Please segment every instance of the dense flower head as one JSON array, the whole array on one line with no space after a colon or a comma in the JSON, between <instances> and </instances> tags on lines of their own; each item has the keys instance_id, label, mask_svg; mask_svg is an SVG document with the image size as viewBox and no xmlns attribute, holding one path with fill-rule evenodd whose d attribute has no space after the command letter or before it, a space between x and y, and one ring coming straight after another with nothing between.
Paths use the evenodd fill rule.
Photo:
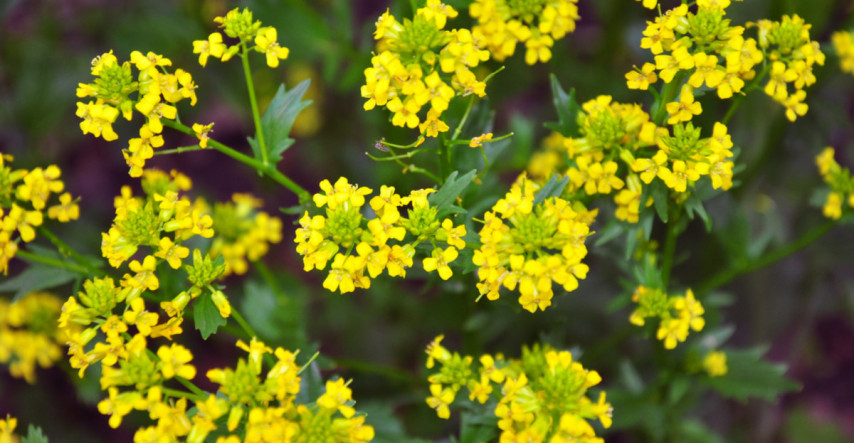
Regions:
<instances>
[{"instance_id":1,"label":"dense flower head","mask_svg":"<svg viewBox=\"0 0 854 443\"><path fill-rule=\"evenodd\" d=\"M825 201L823 209L824 216L833 219L840 219L844 213L849 212L851 208L854 208L854 179L851 175L850 170L839 165L835 159L835 150L831 147L826 147L816 158L816 163L820 174L829 188Z\"/></svg>"},{"instance_id":2,"label":"dense flower head","mask_svg":"<svg viewBox=\"0 0 854 443\"><path fill-rule=\"evenodd\" d=\"M233 194L231 202L217 203L213 206L212 216L213 228L217 234L214 238L210 248L209 255L214 257L220 255L224 257L226 266L224 276L234 273L239 275L247 273L248 267L248 262L258 260L268 252L270 244L281 242L282 223L279 218L259 210L263 202L247 194Z\"/></svg>"},{"instance_id":3,"label":"dense flower head","mask_svg":"<svg viewBox=\"0 0 854 443\"><path fill-rule=\"evenodd\" d=\"M638 286L631 299L638 305L630 316L629 321L638 326L643 326L648 318L658 318L660 322L656 334L657 339L662 340L666 349L674 349L678 343L686 340L690 330L701 331L705 325L705 321L702 316L705 312L703 305L695 298L691 288L687 290L684 296L669 296L660 289Z\"/></svg>"},{"instance_id":4,"label":"dense flower head","mask_svg":"<svg viewBox=\"0 0 854 443\"><path fill-rule=\"evenodd\" d=\"M482 354L475 362L473 357L450 352L440 344L441 335L427 347L428 359L427 368L432 369L437 362L439 367L428 378L431 394L426 400L428 405L435 410L440 418L449 419L451 407L462 388L468 389L470 401L485 404L491 397L498 401L494 411L501 434L500 441L517 441L521 436L527 441L540 441L563 442L581 441L590 442L601 442L587 420L598 419L606 429L612 425L612 406L605 401L605 392L601 392L595 402L589 396L588 390L602 381L597 371L588 370L574 360L570 352L556 350L549 346L536 344L529 348L524 346L521 359L508 359L501 355Z\"/></svg>"},{"instance_id":5,"label":"dense flower head","mask_svg":"<svg viewBox=\"0 0 854 443\"><path fill-rule=\"evenodd\" d=\"M422 134L428 137L437 137L439 132L449 131L449 127L440 117L454 97L474 94L480 97L485 95L485 84L478 80L471 70L489 58L489 52L480 48L480 35L467 29L444 29L448 19L458 16L457 10L436 0L428 0L425 6L417 10L413 18L400 22L387 11L376 22L377 53L371 59L372 66L364 70L365 82L361 89L362 97L368 99L364 106L366 111L378 106L384 106L393 113L392 122L395 126L418 128Z\"/></svg>"},{"instance_id":6,"label":"dense flower head","mask_svg":"<svg viewBox=\"0 0 854 443\"><path fill-rule=\"evenodd\" d=\"M701 364L703 368L710 377L719 377L724 375L728 372L727 359L726 353L722 351L710 351L703 359Z\"/></svg>"},{"instance_id":7,"label":"dense flower head","mask_svg":"<svg viewBox=\"0 0 854 443\"><path fill-rule=\"evenodd\" d=\"M429 257L423 259L423 267L427 272L437 271L443 280L447 280L453 273L449 266L458 256L458 251L466 246L462 239L466 234L464 225L455 226L451 218L438 219L437 208L429 202L429 195L435 191L431 189L414 190L407 196L398 195L393 187L382 186L380 193L368 201L366 197L372 193L371 189L352 184L342 176L333 185L326 179L320 185L322 192L313 196L316 208L325 209L325 215L310 215L308 210L300 220L295 239L297 252L302 255L305 270L331 268L323 284L329 291L345 293L361 288L369 288L371 280L385 271L392 277L405 277L407 268L411 268L419 245L430 244ZM374 216L368 217L362 213L367 202ZM409 206L404 215L400 209Z\"/></svg>"},{"instance_id":8,"label":"dense flower head","mask_svg":"<svg viewBox=\"0 0 854 443\"><path fill-rule=\"evenodd\" d=\"M95 77L93 83L79 83L77 90L77 98L91 98L88 102L77 102L77 116L81 118L80 127L84 134L90 133L107 141L119 139L112 125L120 115L130 122L135 111L141 114L146 122L139 128L139 137L128 139L128 147L122 151L132 177L140 177L147 160L153 157L155 148L163 146L162 130L163 126L162 119L173 120L177 119L177 108L173 105L188 98L192 106L197 102L196 87L191 74L179 68L170 73L171 60L158 54L132 51L129 61L121 61L110 51L95 58L92 62L91 74Z\"/></svg>"},{"instance_id":9,"label":"dense flower head","mask_svg":"<svg viewBox=\"0 0 854 443\"><path fill-rule=\"evenodd\" d=\"M831 37L833 46L839 59L840 67L842 71L854 75L854 34L849 31L836 31Z\"/></svg>"},{"instance_id":10,"label":"dense flower head","mask_svg":"<svg viewBox=\"0 0 854 443\"><path fill-rule=\"evenodd\" d=\"M236 8L231 10L224 16L214 18L214 22L218 23L227 37L238 40L234 45L228 45L224 42L223 35L219 32L213 32L204 40L197 40L193 42L193 53L199 54L199 64L204 67L211 56L224 62L230 60L237 52L253 50L265 55L267 65L272 68L278 67L279 61L287 58L289 54L289 49L280 45L277 40L278 34L276 28L263 26L260 21L254 20L252 12L246 8L242 10Z\"/></svg>"},{"instance_id":11,"label":"dense flower head","mask_svg":"<svg viewBox=\"0 0 854 443\"><path fill-rule=\"evenodd\" d=\"M249 353L249 359L240 359L235 368L213 369L207 372L207 378L219 386L219 395L210 398L224 400L217 408L216 413L193 426L206 434L218 426L216 419L222 416L227 417L225 426L232 435L240 428L245 428L244 442L279 441L337 441L366 442L374 438L374 429L364 423L365 415L358 415L353 406L352 393L343 379L326 381L325 390L312 407L296 402L301 389L300 367L296 363L297 354L282 348L271 349L253 337L250 343L239 341L237 345ZM266 357L273 362L271 368L265 372L262 363Z\"/></svg>"},{"instance_id":12,"label":"dense flower head","mask_svg":"<svg viewBox=\"0 0 854 443\"><path fill-rule=\"evenodd\" d=\"M493 206L484 216L484 225L479 234L482 245L474 251L473 262L478 268L478 291L491 300L499 299L501 287L511 291L520 290L519 303L530 312L550 306L553 295L552 283L560 284L568 293L578 288L578 280L586 277L588 266L581 261L588 255L584 242L591 233L589 228L596 214L595 210L589 211L578 203L574 205L560 197L551 197L535 204L535 195L540 186L522 174L513 185L508 193Z\"/></svg>"},{"instance_id":13,"label":"dense flower head","mask_svg":"<svg viewBox=\"0 0 854 443\"><path fill-rule=\"evenodd\" d=\"M551 49L555 41L574 31L579 18L577 0L475 0L469 7L470 16L478 21L471 32L482 36L482 44L496 61L501 61L513 55L518 44L524 44L526 48L525 60L528 65L549 61L552 56Z\"/></svg>"},{"instance_id":14,"label":"dense flower head","mask_svg":"<svg viewBox=\"0 0 854 443\"><path fill-rule=\"evenodd\" d=\"M769 80L764 89L765 93L785 106L787 118L792 121L806 113L808 108L804 102L806 95L804 88L814 84L816 79L812 69L816 64L824 65L825 57L817 42L810 39L809 31L812 26L805 23L803 19L797 15L790 16L784 15L781 21L760 20L754 24L757 28L759 45L771 67Z\"/></svg>"},{"instance_id":15,"label":"dense flower head","mask_svg":"<svg viewBox=\"0 0 854 443\"><path fill-rule=\"evenodd\" d=\"M49 368L62 357L62 338L57 331L57 324L62 304L62 300L52 294L44 292L32 292L13 302L0 298L0 364L8 365L9 372L13 377L22 378L31 384L36 383L36 367Z\"/></svg>"},{"instance_id":16,"label":"dense flower head","mask_svg":"<svg viewBox=\"0 0 854 443\"><path fill-rule=\"evenodd\" d=\"M31 169L12 169L13 156L6 154L0 154L0 271L6 276L9 262L17 253L20 240L27 244L36 238L36 230L45 222L45 217L64 223L79 218L79 208L76 201L69 192L64 192L65 186L61 178L61 169L55 165L50 165L46 168L38 167Z\"/></svg>"}]
</instances>

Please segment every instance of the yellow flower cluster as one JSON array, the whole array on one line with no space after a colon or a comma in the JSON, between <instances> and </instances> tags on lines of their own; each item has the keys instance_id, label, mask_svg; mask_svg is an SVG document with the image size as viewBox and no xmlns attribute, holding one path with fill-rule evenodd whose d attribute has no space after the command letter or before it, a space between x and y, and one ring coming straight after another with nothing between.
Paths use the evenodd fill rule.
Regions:
<instances>
[{"instance_id":1,"label":"yellow flower cluster","mask_svg":"<svg viewBox=\"0 0 854 443\"><path fill-rule=\"evenodd\" d=\"M659 289L638 286L631 299L639 305L630 316L629 321L638 326L643 326L647 318L658 317L660 322L656 335L658 339L664 342L665 349L674 349L678 343L686 340L690 330L701 331L705 325L705 321L702 316L705 312L701 303L695 298L691 289L687 290L684 296L669 296Z\"/></svg>"},{"instance_id":2,"label":"yellow flower cluster","mask_svg":"<svg viewBox=\"0 0 854 443\"><path fill-rule=\"evenodd\" d=\"M673 191L684 195L702 176L708 176L712 183L713 188L727 190L731 188L733 171L732 152L733 144L724 124L716 122L711 137L701 138L701 128L694 127L692 123L683 124L679 123L674 126L672 136L666 130L656 134L656 142L658 150L651 158L635 158L631 164L631 169L639 175L641 181L648 184L657 177L661 180Z\"/></svg>"},{"instance_id":3,"label":"yellow flower cluster","mask_svg":"<svg viewBox=\"0 0 854 443\"><path fill-rule=\"evenodd\" d=\"M20 442L20 437L16 435L14 431L17 426L17 418L7 415L5 419L0 419L0 442L5 443L16 443Z\"/></svg>"},{"instance_id":4,"label":"yellow flower cluster","mask_svg":"<svg viewBox=\"0 0 854 443\"><path fill-rule=\"evenodd\" d=\"M542 184L552 173L565 173L569 180L568 191L579 197L602 195L612 195L617 208L615 216L632 224L639 220L643 183L648 184L657 177L676 193L686 193L702 176L708 176L714 188L728 190L732 185L733 145L725 125L716 122L711 138L700 138L700 129L688 124L677 123L672 129L673 136L667 127L657 127L639 105L614 102L610 96L600 96L583 104L577 116L579 137L564 137L554 133L545 141L546 152L533 155L528 169L534 179ZM653 201L649 200L644 205L650 206Z\"/></svg>"},{"instance_id":5,"label":"yellow flower cluster","mask_svg":"<svg viewBox=\"0 0 854 443\"><path fill-rule=\"evenodd\" d=\"M466 234L465 225L455 226L451 218L437 219L437 207L430 204L428 196L435 191L431 189L414 190L407 196L397 195L393 187L382 186L380 194L372 198L369 204L375 216L369 219L361 213L367 196L372 193L371 189L351 184L342 176L333 185L326 179L320 185L322 192L314 195L313 199L317 208L325 208L325 215L310 216L307 210L300 220L295 239L297 252L303 256L304 270L309 271L313 269L323 270L331 260L329 273L323 284L326 289L346 293L358 288L369 288L371 280L385 271L392 277L405 277L407 268L412 267L417 246L428 241L432 249L429 257L422 259L423 269L429 272L436 271L443 280L450 278L453 273L449 265L459 256L458 251L466 246L462 239ZM404 218L399 208L411 204Z\"/></svg>"},{"instance_id":6,"label":"yellow flower cluster","mask_svg":"<svg viewBox=\"0 0 854 443\"><path fill-rule=\"evenodd\" d=\"M265 55L267 65L272 68L276 68L279 64L279 60L287 59L289 53L289 48L280 46L277 40L277 30L272 27L263 27L260 21L254 20L252 12L245 8L241 11L237 7L227 13L224 17L216 17L213 21L219 24L226 36L239 40L236 44L228 46L224 43L223 36L220 32L211 33L206 40L198 40L193 42L193 53L199 54L199 64L204 67L211 56L224 62L230 60L239 50L248 51L252 50Z\"/></svg>"},{"instance_id":7,"label":"yellow flower cluster","mask_svg":"<svg viewBox=\"0 0 854 443\"><path fill-rule=\"evenodd\" d=\"M262 202L248 194L233 194L231 202L215 204L211 214L216 235L213 240L208 254L214 257L221 255L225 260L225 271L223 277L233 273L240 275L245 274L248 269L248 261L256 261L267 253L271 243L277 243L281 241L281 235L282 223L280 219L258 209L262 206Z\"/></svg>"},{"instance_id":8,"label":"yellow flower cluster","mask_svg":"<svg viewBox=\"0 0 854 443\"><path fill-rule=\"evenodd\" d=\"M854 75L854 35L849 31L838 31L833 33L832 37L832 43L840 62L840 67L843 72L846 72Z\"/></svg>"},{"instance_id":9,"label":"yellow flower cluster","mask_svg":"<svg viewBox=\"0 0 854 443\"><path fill-rule=\"evenodd\" d=\"M645 89L660 78L665 83L672 83L679 73L679 81L686 76L690 75L678 103L685 107L687 100L693 102L693 89L704 85L715 90L720 98L727 99L740 92L747 81L755 76L754 66L764 59L755 39L743 37L744 26L731 26L731 21L726 18L726 9L731 3L727 0L701 0L696 2L696 13L689 10L688 4L683 4L648 22L640 46L653 52L655 64L647 63L642 67L626 74L628 87L632 89ZM644 0L644 6L652 8L657 3ZM698 103L694 109L699 112ZM677 121L686 121L684 117ZM673 115L669 106L668 111Z\"/></svg>"},{"instance_id":10,"label":"yellow flower cluster","mask_svg":"<svg viewBox=\"0 0 854 443\"><path fill-rule=\"evenodd\" d=\"M826 147L816 158L816 163L823 180L830 186L830 191L827 195L823 209L824 216L833 219L840 219L843 213L843 208L854 208L854 181L848 168L844 168L839 165L834 158L835 150L830 147Z\"/></svg>"},{"instance_id":11,"label":"yellow flower cluster","mask_svg":"<svg viewBox=\"0 0 854 443\"><path fill-rule=\"evenodd\" d=\"M574 442L603 443L587 420L598 419L606 429L612 425L612 406L605 401L607 395L602 390L595 404L588 395L588 389L602 382L601 376L595 371L585 369L580 363L574 361L570 352L555 350L548 346L535 345L530 348L523 348L521 359L507 359L500 355L480 355L477 366L473 367L473 357L452 353L440 344L444 336L440 335L427 346L427 368L431 369L438 363L440 367L428 377L431 395L426 400L428 405L435 410L440 418L449 419L450 407L463 386L469 391L469 400L483 404L492 397L498 401L494 411L501 432L500 441L547 442L551 443Z\"/></svg>"},{"instance_id":12,"label":"yellow flower cluster","mask_svg":"<svg viewBox=\"0 0 854 443\"><path fill-rule=\"evenodd\" d=\"M9 261L17 254L19 241L29 242L36 238L36 229L43 224L45 212L48 218L64 222L79 218L79 208L76 201L69 192L62 193L65 188L64 182L60 179L61 171L59 167L51 165L46 168L37 167L30 170L22 169L13 169L10 164L13 160L12 155L0 154L0 273L7 274ZM53 200L56 204L50 205L52 195L58 195L58 202Z\"/></svg>"},{"instance_id":13,"label":"yellow flower cluster","mask_svg":"<svg viewBox=\"0 0 854 443\"><path fill-rule=\"evenodd\" d=\"M358 415L353 407L352 393L343 379L326 382L325 391L313 405L297 404L296 399L301 390L301 369L296 363L297 354L282 348L272 349L253 338L249 345L239 340L237 345L249 353L248 359L240 359L235 368L213 369L206 373L208 379L219 386L217 395L212 394L202 403L196 403L200 413L193 417L193 426L189 431L188 442L202 442L209 433L222 426L221 416L225 418L225 427L229 433L218 438L216 442L298 442L321 441L358 443L370 441L374 438L374 430L372 426L365 424L365 415ZM273 362L269 370L264 374L262 363L266 359ZM234 431L239 428L245 429L242 438Z\"/></svg>"},{"instance_id":14,"label":"yellow flower cluster","mask_svg":"<svg viewBox=\"0 0 854 443\"><path fill-rule=\"evenodd\" d=\"M488 49L494 59L500 62L513 55L517 44L524 43L526 48L525 60L528 65L549 61L552 56L551 49L556 41L575 30L576 23L579 19L577 0L528 0L524 1L506 0L475 0L469 7L469 13L478 23L473 27L472 32L482 37L483 46Z\"/></svg>"},{"instance_id":15,"label":"yellow flower cluster","mask_svg":"<svg viewBox=\"0 0 854 443\"><path fill-rule=\"evenodd\" d=\"M825 56L820 49L818 42L811 40L809 34L810 25L805 23L801 17L784 15L781 21L759 20L756 24L758 31L759 46L765 54L766 59L771 63L770 78L764 89L765 93L786 107L786 117L791 121L806 113L809 107L804 103L806 96L804 88L815 83L816 79L812 69L815 64L824 65ZM794 91L789 90L792 86Z\"/></svg>"},{"instance_id":16,"label":"yellow flower cluster","mask_svg":"<svg viewBox=\"0 0 854 443\"><path fill-rule=\"evenodd\" d=\"M502 286L511 291L518 289L520 294L519 301L523 308L531 312L549 307L553 296L552 283L558 283L568 292L578 288L578 279L585 279L589 268L582 261L588 252L584 242L591 233L589 228L596 215L596 210L589 211L579 203L573 204L559 197L551 197L535 204L535 195L540 186L522 174L512 186L509 192L484 215L484 225L479 234L482 246L474 252L473 261L478 267L478 291L490 300L498 300Z\"/></svg>"},{"instance_id":17,"label":"yellow flower cluster","mask_svg":"<svg viewBox=\"0 0 854 443\"><path fill-rule=\"evenodd\" d=\"M56 323L60 313L62 302L56 295L43 292L33 292L10 304L6 299L0 299L0 363L9 365L9 372L14 377L23 378L32 385L36 380L35 370L37 365L43 368L50 367L62 357L62 341L57 333Z\"/></svg>"},{"instance_id":18,"label":"yellow flower cluster","mask_svg":"<svg viewBox=\"0 0 854 443\"><path fill-rule=\"evenodd\" d=\"M458 15L457 11L437 0L428 0L425 6L417 10L413 19L406 19L400 22L387 11L377 20L374 36L377 41L377 53L371 60L372 66L364 70L365 82L361 89L361 96L368 99L364 106L365 111L378 106L384 106L393 113L392 122L395 126L417 128L427 137L437 137L438 133L448 131L449 127L440 117L456 94L464 96L474 94L480 97L485 96L485 84L477 79L471 69L489 58L489 52L479 48L478 36L467 29L444 30L447 20Z\"/></svg>"},{"instance_id":19,"label":"yellow flower cluster","mask_svg":"<svg viewBox=\"0 0 854 443\"><path fill-rule=\"evenodd\" d=\"M182 100L189 99L192 106L196 103L196 86L190 73L178 68L173 74L166 71L172 64L170 59L151 52L144 54L134 50L130 55L130 61L120 63L111 50L95 58L92 62L91 74L95 77L93 83L79 83L76 97L83 98L90 97L96 100L87 102L77 102L77 116L81 118L80 127L84 134L90 133L107 141L119 139L112 126L120 115L130 122L135 109L147 120L140 128L139 137L129 139L127 148L122 151L130 173L132 177L141 177L146 161L153 157L155 148L163 146L164 142L161 133L163 129L162 119L175 120L177 116L177 108L173 105Z\"/></svg>"}]
</instances>

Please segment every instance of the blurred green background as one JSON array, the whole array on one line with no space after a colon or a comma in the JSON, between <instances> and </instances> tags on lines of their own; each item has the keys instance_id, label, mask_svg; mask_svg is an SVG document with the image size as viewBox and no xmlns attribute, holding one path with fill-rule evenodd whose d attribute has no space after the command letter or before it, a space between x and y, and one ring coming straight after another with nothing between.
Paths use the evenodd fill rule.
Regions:
<instances>
[{"instance_id":1,"label":"blurred green background","mask_svg":"<svg viewBox=\"0 0 854 443\"><path fill-rule=\"evenodd\" d=\"M107 229L113 214L112 199L122 185L132 183L121 155L122 142L109 143L81 134L74 112L76 84L88 81L91 58L112 49L121 61L133 50L158 52L192 74L198 86L199 104L180 108L182 121L216 122L213 138L248 152L245 136L253 132L240 65L213 60L202 70L190 43L214 31L213 18L234 7L248 6L263 23L278 28L280 42L291 49L290 58L274 71L254 60L262 110L282 81L289 87L311 77L310 98L315 101L296 126L297 143L286 152L280 170L313 193L321 179L341 176L377 190L385 183L404 190L430 185L423 177L402 173L396 165L372 162L366 155L380 138L407 144L414 134L391 126L385 110L363 111L359 89L373 49L373 22L388 7L399 17L411 14L410 1L210 1L4 0L0 10L0 151L14 155L17 168L60 164L68 191L81 198L82 220L61 227L65 239L79 250L98 255L98 233ZM237 303L267 340L309 352L319 348L330 373L354 378L354 397L378 429L378 441L401 441L400 433L432 440L446 439L458 429L458 419L441 422L425 404L424 347L436 334L445 334L452 350L518 354L521 345L539 340L584 350L583 364L602 373L605 390L620 383L620 363L633 360L644 378L656 377L649 355L658 344L628 324L629 306L613 312L606 308L624 290L619 281L628 277L614 262L619 250L591 248L590 273L577 292L556 298L550 310L532 315L521 310L513 297L475 304L474 277L443 283L421 278L375 280L370 290L341 296L321 289L321 273L305 273L292 245L292 216L285 216L284 239L266 259L282 291L267 290L257 274L230 280L228 286L247 296ZM854 230L841 225L804 250L769 267L734 280L713 295L723 313L723 323L736 328L727 346L744 348L768 343L770 360L790 365L788 374L804 387L772 403L755 400L739 403L710 394L689 415L710 427L724 441L843 442L854 438ZM781 108L759 92L749 96L730 124L733 140L741 149L741 186L712 200L708 208L715 226L711 234L696 219L680 240L674 285L688 287L723 268L731 249L768 241L772 248L823 222L820 207L811 198L821 181L812 159L825 146L834 146L841 165L854 167L854 76L840 73L836 57L829 53L825 66L817 71L818 83L808 89L809 113L791 124ZM488 87L482 118L494 117L495 133L517 132L495 166L500 190L513 179L548 132L541 123L556 120L548 81L551 72L583 102L602 94L649 105L650 94L625 88L624 73L652 57L637 45L651 12L630 0L581 0L578 30L556 43L552 62L528 68L518 52ZM0 417L10 412L24 424L40 424L53 441L130 441L129 430L111 430L94 406L100 397L95 377L72 385L73 372L64 367L41 371L35 387L0 373ZM194 193L224 201L233 192L250 192L264 199L268 213L296 203L295 197L217 152L209 151L154 158L148 166L179 169L194 180ZM735 23L796 13L813 25L810 35L825 47L832 31L852 27L853 2L842 0L753 0L731 5L728 13ZM239 354L225 333L205 343L188 330L200 371L232 363ZM607 434L607 441L648 441L648 434L636 425ZM708 125L723 114L726 104L706 98L700 121ZM451 26L467 25L466 1L448 1L462 13ZM133 135L133 125L116 124L121 141ZM188 144L188 139L170 133L166 146Z\"/></svg>"}]
</instances>

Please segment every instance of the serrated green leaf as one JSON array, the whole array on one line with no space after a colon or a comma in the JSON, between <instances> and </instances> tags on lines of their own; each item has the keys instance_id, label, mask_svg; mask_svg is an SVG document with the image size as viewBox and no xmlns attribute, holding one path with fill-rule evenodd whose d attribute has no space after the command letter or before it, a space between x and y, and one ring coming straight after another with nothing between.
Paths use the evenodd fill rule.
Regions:
<instances>
[{"instance_id":1,"label":"serrated green leaf","mask_svg":"<svg viewBox=\"0 0 854 443\"><path fill-rule=\"evenodd\" d=\"M460 213L459 209L452 209L454 203L456 199L468 185L476 174L476 170L472 170L457 179L458 171L453 171L447 178L445 182L438 191L429 195L428 200L432 206L437 208L437 218L439 220L452 213Z\"/></svg>"},{"instance_id":2,"label":"serrated green leaf","mask_svg":"<svg viewBox=\"0 0 854 443\"><path fill-rule=\"evenodd\" d=\"M21 439L21 443L48 443L49 441L47 437L44 434L41 428L31 424L28 426L27 435Z\"/></svg>"},{"instance_id":3,"label":"serrated green leaf","mask_svg":"<svg viewBox=\"0 0 854 443\"><path fill-rule=\"evenodd\" d=\"M693 219L695 214L700 216L701 220L703 221L707 232L711 232L712 224L711 219L706 211L700 198L695 194L691 194L685 202L685 209L690 219Z\"/></svg>"},{"instance_id":4,"label":"serrated green leaf","mask_svg":"<svg viewBox=\"0 0 854 443\"><path fill-rule=\"evenodd\" d=\"M76 273L60 268L37 264L32 264L19 274L0 283L0 292L15 292L12 298L12 302L16 301L21 297L29 293L62 285L74 280L78 276Z\"/></svg>"},{"instance_id":5,"label":"serrated green leaf","mask_svg":"<svg viewBox=\"0 0 854 443\"><path fill-rule=\"evenodd\" d=\"M221 326L226 325L226 319L222 317L213 301L210 293L206 292L197 298L193 305L193 316L195 327L200 333L203 339L207 339L211 335Z\"/></svg>"},{"instance_id":6,"label":"serrated green leaf","mask_svg":"<svg viewBox=\"0 0 854 443\"><path fill-rule=\"evenodd\" d=\"M701 378L702 382L725 396L744 401L751 397L761 398L770 401L774 400L783 393L800 389L800 385L785 376L787 366L783 364L774 364L761 359L768 348L763 346L747 350L726 350L728 372L724 375L719 377L707 377Z\"/></svg>"},{"instance_id":7,"label":"serrated green leaf","mask_svg":"<svg viewBox=\"0 0 854 443\"><path fill-rule=\"evenodd\" d=\"M551 88L553 95L553 103L558 114L558 122L544 124L547 128L558 132L567 137L574 136L578 133L577 115L582 109L575 99L575 88L571 89L568 95L562 87L553 73L550 77Z\"/></svg>"},{"instance_id":8,"label":"serrated green leaf","mask_svg":"<svg viewBox=\"0 0 854 443\"><path fill-rule=\"evenodd\" d=\"M567 175L562 177L558 174L553 174L549 181L535 194L533 205L536 205L546 200L547 198L560 196L569 179Z\"/></svg>"},{"instance_id":9,"label":"serrated green leaf","mask_svg":"<svg viewBox=\"0 0 854 443\"><path fill-rule=\"evenodd\" d=\"M263 131L267 152L268 161L274 165L281 161L282 155L294 142L289 136L293 124L299 113L313 102L309 100L301 100L310 85L310 79L306 79L288 92L282 83L261 118L261 130ZM253 150L256 160L262 161L263 157L257 138L248 137L249 143Z\"/></svg>"}]
</instances>

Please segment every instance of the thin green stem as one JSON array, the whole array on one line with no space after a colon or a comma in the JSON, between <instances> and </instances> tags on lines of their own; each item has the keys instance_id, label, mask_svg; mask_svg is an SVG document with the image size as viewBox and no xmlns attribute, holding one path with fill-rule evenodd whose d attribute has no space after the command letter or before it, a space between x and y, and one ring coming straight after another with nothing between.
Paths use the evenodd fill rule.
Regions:
<instances>
[{"instance_id":1,"label":"thin green stem","mask_svg":"<svg viewBox=\"0 0 854 443\"><path fill-rule=\"evenodd\" d=\"M666 231L665 240L661 265L661 280L663 288L666 292L668 286L674 258L679 231L679 215L682 207L676 206L677 210L670 210L670 217L666 225Z\"/></svg>"},{"instance_id":2,"label":"thin green stem","mask_svg":"<svg viewBox=\"0 0 854 443\"><path fill-rule=\"evenodd\" d=\"M301 204L311 201L310 193L297 184L280 172L272 165L265 165L253 158L239 152L213 139L209 139L208 144L218 151L240 162L252 167L263 174L267 175L277 182L297 195ZM163 125L179 131L189 135L195 136L195 132L190 128L182 124L166 119L162 119Z\"/></svg>"},{"instance_id":3,"label":"thin green stem","mask_svg":"<svg viewBox=\"0 0 854 443\"><path fill-rule=\"evenodd\" d=\"M378 157L371 154L367 152L364 153L373 160L378 161L392 161L401 159L410 158L419 153L429 150L425 148L420 150L409 151L405 154L393 155L385 157Z\"/></svg>"},{"instance_id":4,"label":"thin green stem","mask_svg":"<svg viewBox=\"0 0 854 443\"><path fill-rule=\"evenodd\" d=\"M408 372L395 368L388 367L371 362L361 360L344 358L334 359L337 365L348 369L365 373L380 375L388 379L395 380L411 385L417 385L421 381Z\"/></svg>"},{"instance_id":5,"label":"thin green stem","mask_svg":"<svg viewBox=\"0 0 854 443\"><path fill-rule=\"evenodd\" d=\"M232 306L232 316L244 332L248 335L250 339L258 336L239 311Z\"/></svg>"},{"instance_id":6,"label":"thin green stem","mask_svg":"<svg viewBox=\"0 0 854 443\"><path fill-rule=\"evenodd\" d=\"M403 162L401 158L395 158L394 161L403 168L403 172L405 173L409 171L422 174L432 179L438 184L442 183L441 179L431 172L419 167L414 164L407 164ZM388 146L389 151L392 155L392 157L398 156L390 146Z\"/></svg>"},{"instance_id":7,"label":"thin green stem","mask_svg":"<svg viewBox=\"0 0 854 443\"><path fill-rule=\"evenodd\" d=\"M669 83L663 85L661 93L661 99L654 114L653 121L657 126L660 126L667 115L666 104L674 100L680 90L683 81L689 71L685 70L680 70Z\"/></svg>"},{"instance_id":8,"label":"thin green stem","mask_svg":"<svg viewBox=\"0 0 854 443\"><path fill-rule=\"evenodd\" d=\"M759 82L770 72L770 65L766 65L761 72L761 73L754 78L742 91L741 93L733 99L729 107L721 121L722 124L726 125L734 115L737 109L738 109L749 93L758 88Z\"/></svg>"},{"instance_id":9,"label":"thin green stem","mask_svg":"<svg viewBox=\"0 0 854 443\"><path fill-rule=\"evenodd\" d=\"M161 387L162 393L166 395L171 397L184 398L194 401L198 403L205 401L205 399L192 393L186 392L164 387Z\"/></svg>"},{"instance_id":10,"label":"thin green stem","mask_svg":"<svg viewBox=\"0 0 854 443\"><path fill-rule=\"evenodd\" d=\"M463 115L452 136L451 140L453 141L458 139L460 135L462 130L465 125L470 114L472 109L475 96L471 96L469 100L465 111Z\"/></svg>"},{"instance_id":11,"label":"thin green stem","mask_svg":"<svg viewBox=\"0 0 854 443\"><path fill-rule=\"evenodd\" d=\"M38 229L40 234L49 240L55 246L61 254L70 258L86 269L87 269L89 274L94 275L103 274L100 270L89 264L87 260L73 248L54 234L47 228L41 225Z\"/></svg>"},{"instance_id":12,"label":"thin green stem","mask_svg":"<svg viewBox=\"0 0 854 443\"><path fill-rule=\"evenodd\" d=\"M310 358L306 363L302 365L302 366L298 371L298 375L300 374L311 365L312 361L313 362L319 357L320 353L321 352L317 351ZM297 353L299 352L298 350Z\"/></svg>"},{"instance_id":13,"label":"thin green stem","mask_svg":"<svg viewBox=\"0 0 854 443\"><path fill-rule=\"evenodd\" d=\"M248 59L248 50L246 44L241 42L241 58L245 77L249 96L252 114L256 130L256 134L258 145L262 155L262 164L269 167L269 162L267 153L267 149L261 124L261 120L258 108L254 85Z\"/></svg>"},{"instance_id":14,"label":"thin green stem","mask_svg":"<svg viewBox=\"0 0 854 443\"><path fill-rule=\"evenodd\" d=\"M203 400L209 393L203 390L198 387L193 383L185 378L180 376L176 376L175 379L181 384L198 396L203 397Z\"/></svg>"},{"instance_id":15,"label":"thin green stem","mask_svg":"<svg viewBox=\"0 0 854 443\"><path fill-rule=\"evenodd\" d=\"M186 152L192 152L205 150L208 148L203 148L198 145L192 145L188 146L180 147L172 149L154 151L154 156L163 155L178 154Z\"/></svg>"},{"instance_id":16,"label":"thin green stem","mask_svg":"<svg viewBox=\"0 0 854 443\"><path fill-rule=\"evenodd\" d=\"M742 274L748 273L759 269L774 263L797 252L806 247L827 233L837 223L832 220L828 220L808 231L794 241L762 255L753 260L734 264L714 275L697 285L695 291L699 294L704 294L725 284Z\"/></svg>"},{"instance_id":17,"label":"thin green stem","mask_svg":"<svg viewBox=\"0 0 854 443\"><path fill-rule=\"evenodd\" d=\"M15 255L20 258L28 261L35 262L58 268L64 269L84 275L91 275L90 270L83 266L77 264L39 255L22 250L18 250Z\"/></svg>"}]
</instances>

